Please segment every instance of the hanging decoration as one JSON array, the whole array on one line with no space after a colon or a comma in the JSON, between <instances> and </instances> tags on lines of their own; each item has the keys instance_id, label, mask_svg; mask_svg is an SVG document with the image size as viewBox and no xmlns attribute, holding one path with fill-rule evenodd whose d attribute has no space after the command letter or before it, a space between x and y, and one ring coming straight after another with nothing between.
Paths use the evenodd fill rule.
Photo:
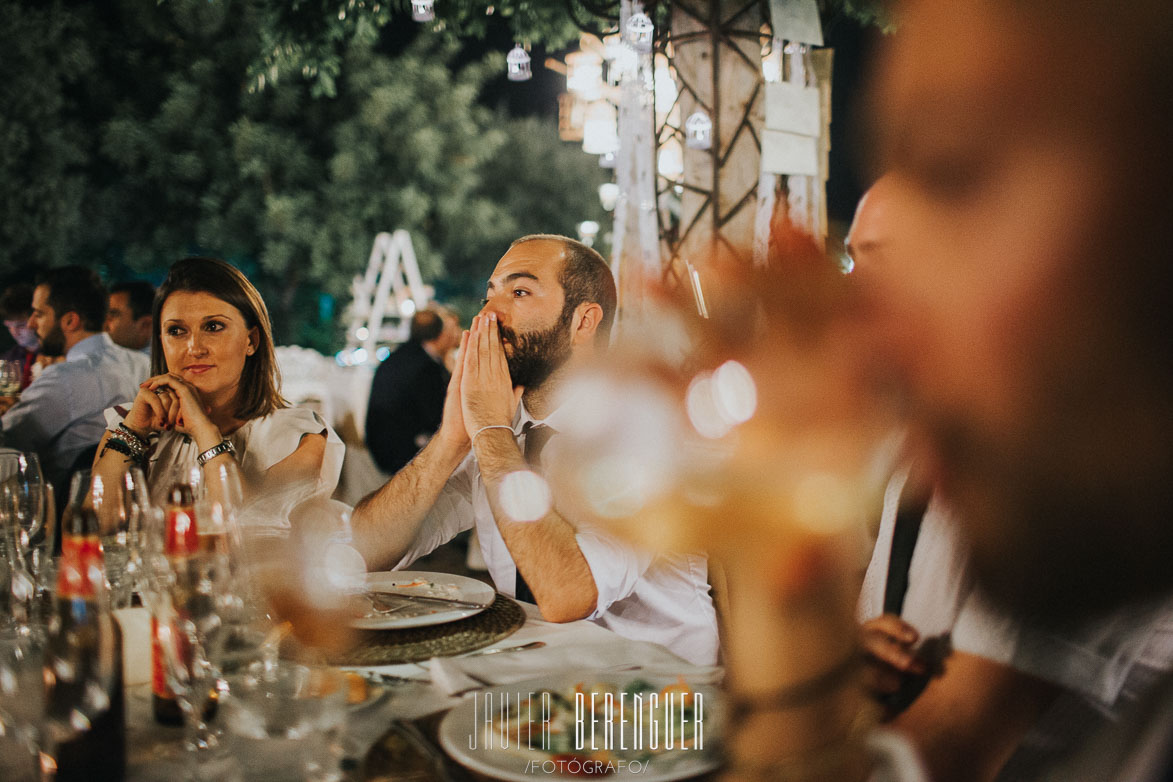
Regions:
<instances>
[{"instance_id":1,"label":"hanging decoration","mask_svg":"<svg viewBox=\"0 0 1173 782\"><path fill-rule=\"evenodd\" d=\"M528 80L532 77L530 56L520 44L517 44L508 54L506 58L507 70L507 76L510 81L524 81Z\"/></svg>"},{"instance_id":2,"label":"hanging decoration","mask_svg":"<svg viewBox=\"0 0 1173 782\"><path fill-rule=\"evenodd\" d=\"M603 96L603 58L595 52L577 51L566 55L566 64L567 88L569 92L577 94L587 101L594 101Z\"/></svg>"},{"instance_id":3,"label":"hanging decoration","mask_svg":"<svg viewBox=\"0 0 1173 782\"><path fill-rule=\"evenodd\" d=\"M431 21L435 18L434 7L434 0L412 0L412 17L415 22L426 22Z\"/></svg>"},{"instance_id":4,"label":"hanging decoration","mask_svg":"<svg viewBox=\"0 0 1173 782\"><path fill-rule=\"evenodd\" d=\"M650 17L646 14L641 12L632 15L629 19L626 26L626 33L628 42L638 53L645 54L651 53L654 39L654 25Z\"/></svg>"},{"instance_id":5,"label":"hanging decoration","mask_svg":"<svg viewBox=\"0 0 1173 782\"><path fill-rule=\"evenodd\" d=\"M698 110L689 116L685 122L686 146L691 149L702 150L709 150L712 146L712 138L713 122L704 111Z\"/></svg>"}]
</instances>

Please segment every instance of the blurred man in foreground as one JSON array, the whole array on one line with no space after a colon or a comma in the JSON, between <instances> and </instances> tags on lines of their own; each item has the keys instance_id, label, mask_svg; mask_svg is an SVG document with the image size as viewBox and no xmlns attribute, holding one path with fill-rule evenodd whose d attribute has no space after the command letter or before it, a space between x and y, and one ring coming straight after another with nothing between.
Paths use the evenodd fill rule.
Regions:
<instances>
[{"instance_id":1,"label":"blurred man in foreground","mask_svg":"<svg viewBox=\"0 0 1173 782\"><path fill-rule=\"evenodd\" d=\"M708 591L705 559L695 556L656 557L639 552L561 513L544 482L531 471L545 471L544 445L558 448L557 431L574 412L557 397L569 371L605 351L616 306L615 282L600 254L578 242L561 236L533 235L515 241L490 276L484 307L461 342L461 360L449 385L440 429L421 452L385 485L358 504L352 517L356 541L371 567L404 566L465 530L475 527L488 569L499 591L536 604L547 621L564 622L589 618L625 637L662 643L692 662L713 664L717 653L716 617Z\"/></svg>"},{"instance_id":2,"label":"blurred man in foreground","mask_svg":"<svg viewBox=\"0 0 1173 782\"><path fill-rule=\"evenodd\" d=\"M1144 0L1124 5L1090 0L1063 4L978 0L960 3L905 2L900 30L882 59L876 95L881 162L892 177L903 244L868 285L867 312L884 374L904 394L913 452L957 518L982 588L1004 605L1047 625L1080 624L1167 594L1173 586L1173 444L1170 243L1173 184L1166 147L1173 130L1173 21L1166 3ZM1124 727L1096 770L1084 763L1063 778L1168 779L1173 702L1167 699L1147 726ZM1090 46L1109 53L1094 70L1078 66ZM1147 747L1135 741L1142 730L1161 738Z\"/></svg>"},{"instance_id":3,"label":"blurred man in foreground","mask_svg":"<svg viewBox=\"0 0 1173 782\"><path fill-rule=\"evenodd\" d=\"M1173 661L1173 655L1150 640L1173 631L1170 612L1162 605L1151 611L1117 612L1109 619L1056 630L992 607L974 586L966 550L949 509L905 467L889 482L876 546L864 582L858 611L864 627L864 647L873 662L876 690L890 711L891 723L914 741L936 779L1018 779L1026 771L1077 751L1093 731L1119 717ZM901 224L893 220L893 201L900 196L888 178L881 178L861 202L846 243L858 282L864 289L884 273L884 263L899 263ZM942 636L953 649L942 669L931 657Z\"/></svg>"}]
</instances>

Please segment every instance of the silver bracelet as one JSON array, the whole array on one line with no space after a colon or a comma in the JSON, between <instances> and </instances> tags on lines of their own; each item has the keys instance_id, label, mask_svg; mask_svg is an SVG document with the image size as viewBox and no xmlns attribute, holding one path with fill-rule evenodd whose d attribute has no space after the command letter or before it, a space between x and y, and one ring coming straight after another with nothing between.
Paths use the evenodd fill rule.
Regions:
<instances>
[{"instance_id":1,"label":"silver bracelet","mask_svg":"<svg viewBox=\"0 0 1173 782\"><path fill-rule=\"evenodd\" d=\"M470 442L475 445L475 441L478 436L485 431L492 429L506 429L513 433L512 427L507 425L488 425L482 427L475 432L472 437Z\"/></svg>"},{"instance_id":2,"label":"silver bracelet","mask_svg":"<svg viewBox=\"0 0 1173 782\"><path fill-rule=\"evenodd\" d=\"M198 455L196 460L199 467L203 467L207 462L216 457L226 453L233 454L237 453L235 447L231 441L224 439L221 442Z\"/></svg>"}]
</instances>

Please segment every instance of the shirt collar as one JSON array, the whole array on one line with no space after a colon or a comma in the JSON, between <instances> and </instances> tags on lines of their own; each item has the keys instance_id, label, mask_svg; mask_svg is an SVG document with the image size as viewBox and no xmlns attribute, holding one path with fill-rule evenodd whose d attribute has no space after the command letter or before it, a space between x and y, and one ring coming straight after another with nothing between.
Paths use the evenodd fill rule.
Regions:
<instances>
[{"instance_id":1,"label":"shirt collar","mask_svg":"<svg viewBox=\"0 0 1173 782\"><path fill-rule=\"evenodd\" d=\"M524 403L520 403L514 417L513 430L516 435L520 435L527 423L549 426L558 432L563 425L569 411L565 405L560 405L553 410L543 419L539 420L534 418L525 407Z\"/></svg>"},{"instance_id":2,"label":"shirt collar","mask_svg":"<svg viewBox=\"0 0 1173 782\"><path fill-rule=\"evenodd\" d=\"M106 332L100 332L84 339L73 346L67 353L65 360L68 362L80 360L103 351L107 346L107 342L112 345Z\"/></svg>"}]
</instances>

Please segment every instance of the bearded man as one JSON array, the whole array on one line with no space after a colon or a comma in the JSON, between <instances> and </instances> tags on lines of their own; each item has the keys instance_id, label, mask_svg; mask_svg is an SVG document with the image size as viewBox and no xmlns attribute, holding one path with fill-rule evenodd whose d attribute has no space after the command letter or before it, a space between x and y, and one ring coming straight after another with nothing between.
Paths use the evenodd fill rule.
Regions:
<instances>
[{"instance_id":1,"label":"bearded man","mask_svg":"<svg viewBox=\"0 0 1173 782\"><path fill-rule=\"evenodd\" d=\"M710 664L717 659L717 630L704 557L688 555L656 556L636 551L605 534L559 512L557 496L551 503L542 502L546 489L530 472L543 469L541 452L548 441L557 447L556 429L571 411L557 405L558 391L574 367L605 351L617 303L614 280L601 255L583 244L559 235L532 235L515 240L490 277L483 308L462 338L460 359L449 384L440 428L425 448L390 481L357 504L353 518L355 538L371 567L404 567L461 532L475 527L486 564L499 592L536 604L546 621L566 622L587 618L625 637L664 644L693 663Z\"/></svg>"}]
</instances>

